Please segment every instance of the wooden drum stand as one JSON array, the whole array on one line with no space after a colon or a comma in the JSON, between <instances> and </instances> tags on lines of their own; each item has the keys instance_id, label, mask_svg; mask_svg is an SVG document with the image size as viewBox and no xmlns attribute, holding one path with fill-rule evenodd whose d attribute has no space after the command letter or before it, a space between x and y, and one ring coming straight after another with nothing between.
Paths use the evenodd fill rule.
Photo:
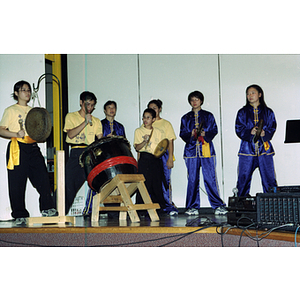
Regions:
<instances>
[{"instance_id":1,"label":"wooden drum stand","mask_svg":"<svg viewBox=\"0 0 300 300\"><path fill-rule=\"evenodd\" d=\"M140 220L137 213L137 210L147 210L152 221L158 221L159 219L156 210L160 208L159 204L152 202L144 183L145 179L142 174L117 174L105 187L101 189L100 193L96 194L93 199L92 215L91 217L92 225L98 224L99 216L99 211L120 211L119 220L126 220L127 212L132 222L139 222ZM138 189L145 204L132 204L131 196L135 193L137 189ZM104 207L99 205L102 203L120 203L121 206L111 207Z\"/></svg>"}]
</instances>

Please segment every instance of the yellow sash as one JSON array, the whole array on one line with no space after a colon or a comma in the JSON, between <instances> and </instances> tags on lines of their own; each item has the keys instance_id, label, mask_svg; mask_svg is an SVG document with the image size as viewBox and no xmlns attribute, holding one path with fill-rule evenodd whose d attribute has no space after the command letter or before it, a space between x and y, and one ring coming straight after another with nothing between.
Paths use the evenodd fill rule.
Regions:
<instances>
[{"instance_id":1,"label":"yellow sash","mask_svg":"<svg viewBox=\"0 0 300 300\"><path fill-rule=\"evenodd\" d=\"M20 155L20 151L18 141L24 143L30 144L31 143L35 143L36 141L32 139L28 136L25 136L24 139L20 138L11 138L11 143L10 148L9 159L7 167L9 170L13 170L14 168L14 166L18 166L19 165Z\"/></svg>"},{"instance_id":2,"label":"yellow sash","mask_svg":"<svg viewBox=\"0 0 300 300\"><path fill-rule=\"evenodd\" d=\"M74 145L70 147L72 148L70 149L81 148L85 148L88 146L86 145L77 145L79 146Z\"/></svg>"},{"instance_id":3,"label":"yellow sash","mask_svg":"<svg viewBox=\"0 0 300 300\"><path fill-rule=\"evenodd\" d=\"M203 157L211 157L210 148L210 144L205 141L203 141L202 146L202 153Z\"/></svg>"},{"instance_id":4,"label":"yellow sash","mask_svg":"<svg viewBox=\"0 0 300 300\"><path fill-rule=\"evenodd\" d=\"M264 147L266 152L270 147L268 142L264 142Z\"/></svg>"}]
</instances>

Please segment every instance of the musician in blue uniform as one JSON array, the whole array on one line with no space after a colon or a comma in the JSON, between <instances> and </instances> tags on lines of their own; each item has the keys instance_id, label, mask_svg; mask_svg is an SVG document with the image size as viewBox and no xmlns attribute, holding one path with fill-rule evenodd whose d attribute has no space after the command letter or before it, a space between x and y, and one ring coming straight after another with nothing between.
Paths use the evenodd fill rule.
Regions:
<instances>
[{"instance_id":1,"label":"musician in blue uniform","mask_svg":"<svg viewBox=\"0 0 300 300\"><path fill-rule=\"evenodd\" d=\"M237 182L238 196L245 196L249 195L250 187L253 173L256 168L259 168L264 193L268 192L269 187L273 187L277 186L273 157L275 153L272 145L270 141L272 138L276 130L276 121L274 113L265 103L264 98L264 93L261 87L257 85L250 85L246 90L246 105L239 110L236 118L235 129L237 136L241 139L240 148L238 154L239 159L238 168L238 178ZM263 125L260 129L258 125L261 120Z\"/></svg>"},{"instance_id":2,"label":"musician in blue uniform","mask_svg":"<svg viewBox=\"0 0 300 300\"><path fill-rule=\"evenodd\" d=\"M200 207L199 178L200 167L202 167L202 173L203 175L205 188L207 192L209 201L216 214L226 214L227 210L224 208L225 204L220 198L218 184L216 174L216 156L214 146L212 141L218 132L217 126L213 114L202 109L201 107L204 101L204 97L202 93L198 91L194 91L188 95L188 101L193 109L181 118L180 136L185 143L184 158L188 174L188 181L186 201L186 215L198 215Z\"/></svg>"},{"instance_id":3,"label":"musician in blue uniform","mask_svg":"<svg viewBox=\"0 0 300 300\"><path fill-rule=\"evenodd\" d=\"M120 136L124 136L122 137L126 138L124 126L120 123L115 120L116 112L117 108L117 104L116 102L112 100L108 100L104 105L104 112L106 116L106 118L102 120L101 120L103 132L103 137ZM87 194L86 202L85 206L83 210L83 215L87 215L91 214L92 210L92 204L93 198L96 194L96 192L91 189L90 188ZM115 217L117 213L109 213L110 218L111 217ZM106 204L107 207L110 204Z\"/></svg>"},{"instance_id":4,"label":"musician in blue uniform","mask_svg":"<svg viewBox=\"0 0 300 300\"><path fill-rule=\"evenodd\" d=\"M106 118L102 120L101 121L103 129L103 136L105 137L109 137L115 135L120 136L124 136L122 137L126 138L124 126L120 123L115 120L116 112L117 108L117 104L115 101L109 100L104 105L104 112L106 116Z\"/></svg>"}]
</instances>

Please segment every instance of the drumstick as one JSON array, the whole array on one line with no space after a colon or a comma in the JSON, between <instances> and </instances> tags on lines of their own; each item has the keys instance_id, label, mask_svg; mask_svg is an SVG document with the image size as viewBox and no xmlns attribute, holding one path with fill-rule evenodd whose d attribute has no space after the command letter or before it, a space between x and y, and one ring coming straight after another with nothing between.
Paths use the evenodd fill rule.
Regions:
<instances>
[{"instance_id":1,"label":"drumstick","mask_svg":"<svg viewBox=\"0 0 300 300\"><path fill-rule=\"evenodd\" d=\"M260 136L263 126L263 120L262 118L259 122L258 126L257 131L254 138L254 142L255 144L258 140Z\"/></svg>"},{"instance_id":2,"label":"drumstick","mask_svg":"<svg viewBox=\"0 0 300 300\"><path fill-rule=\"evenodd\" d=\"M20 130L23 130L23 120L21 119L19 119L18 122L20 126ZM24 139L24 137L21 138Z\"/></svg>"},{"instance_id":3,"label":"drumstick","mask_svg":"<svg viewBox=\"0 0 300 300\"><path fill-rule=\"evenodd\" d=\"M148 145L152 136L153 130L153 128L150 134L149 138L146 143L145 147L146 149Z\"/></svg>"},{"instance_id":4,"label":"drumstick","mask_svg":"<svg viewBox=\"0 0 300 300\"><path fill-rule=\"evenodd\" d=\"M201 121L200 125L197 129L196 127L196 138L198 138L201 134L203 128L204 122L205 121Z\"/></svg>"},{"instance_id":5,"label":"drumstick","mask_svg":"<svg viewBox=\"0 0 300 300\"><path fill-rule=\"evenodd\" d=\"M84 104L85 102L85 112L87 115L87 103L85 100ZM92 120L89 120L89 123L91 127L92 125Z\"/></svg>"}]
</instances>

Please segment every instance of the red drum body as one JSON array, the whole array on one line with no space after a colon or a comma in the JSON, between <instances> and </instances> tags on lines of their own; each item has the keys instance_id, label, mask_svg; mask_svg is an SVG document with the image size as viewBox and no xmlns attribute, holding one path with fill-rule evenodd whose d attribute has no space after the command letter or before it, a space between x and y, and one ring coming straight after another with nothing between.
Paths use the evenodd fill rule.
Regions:
<instances>
[{"instance_id":1,"label":"red drum body","mask_svg":"<svg viewBox=\"0 0 300 300\"><path fill-rule=\"evenodd\" d=\"M118 174L137 174L137 162L131 152L128 140L120 136L114 136L112 137L105 137L96 141L87 147L81 155L79 159L81 166L84 167L89 187L97 192L106 184Z\"/></svg>"}]
</instances>

